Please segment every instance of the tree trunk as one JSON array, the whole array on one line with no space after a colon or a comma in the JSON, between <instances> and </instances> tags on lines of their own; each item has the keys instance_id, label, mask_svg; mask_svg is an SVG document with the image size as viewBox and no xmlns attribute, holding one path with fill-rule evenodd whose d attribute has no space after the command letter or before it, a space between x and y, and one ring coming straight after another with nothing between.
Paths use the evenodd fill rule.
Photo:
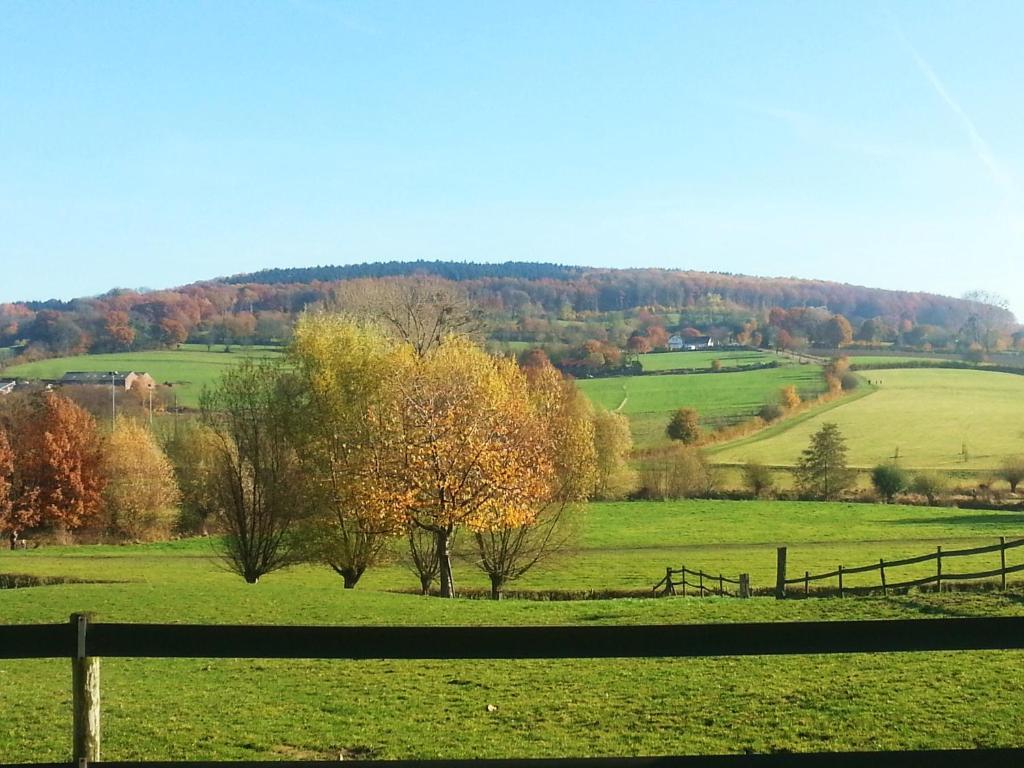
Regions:
<instances>
[{"instance_id":1,"label":"tree trunk","mask_svg":"<svg viewBox=\"0 0 1024 768\"><path fill-rule=\"evenodd\" d=\"M361 572L358 572L352 569L345 569L341 574L343 579L344 589L354 589L361 576Z\"/></svg>"},{"instance_id":2,"label":"tree trunk","mask_svg":"<svg viewBox=\"0 0 1024 768\"><path fill-rule=\"evenodd\" d=\"M421 585L421 595L429 595L431 583L432 583L433 579L430 575L420 575Z\"/></svg>"},{"instance_id":3,"label":"tree trunk","mask_svg":"<svg viewBox=\"0 0 1024 768\"><path fill-rule=\"evenodd\" d=\"M494 600L502 600L504 579L500 574L490 574L491 588L491 598Z\"/></svg>"},{"instance_id":4,"label":"tree trunk","mask_svg":"<svg viewBox=\"0 0 1024 768\"><path fill-rule=\"evenodd\" d=\"M454 585L451 564L451 532L447 530L442 530L435 533L439 568L439 580L440 596L444 598L454 598Z\"/></svg>"}]
</instances>

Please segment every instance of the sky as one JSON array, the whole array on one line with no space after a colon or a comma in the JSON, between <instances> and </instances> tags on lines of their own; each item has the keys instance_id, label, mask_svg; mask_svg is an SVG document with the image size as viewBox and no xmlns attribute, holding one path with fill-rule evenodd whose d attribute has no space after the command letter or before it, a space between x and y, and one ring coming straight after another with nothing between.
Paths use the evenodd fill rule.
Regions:
<instances>
[{"instance_id":1,"label":"sky","mask_svg":"<svg viewBox=\"0 0 1024 768\"><path fill-rule=\"evenodd\" d=\"M1024 320L1024 57L1020 53L1022 2L810 2L698 1L335 2L312 0L138 3L0 0L0 302L95 295L115 287L160 288L263 268L389 260L538 261L613 267L662 267L810 278L954 295L980 289L1001 295Z\"/></svg>"}]
</instances>

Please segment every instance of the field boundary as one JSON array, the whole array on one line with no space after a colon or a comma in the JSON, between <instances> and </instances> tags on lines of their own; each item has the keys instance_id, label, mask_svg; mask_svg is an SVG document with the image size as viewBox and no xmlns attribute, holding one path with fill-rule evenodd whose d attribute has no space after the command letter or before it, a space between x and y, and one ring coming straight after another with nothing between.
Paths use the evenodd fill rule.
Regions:
<instances>
[{"instance_id":1,"label":"field boundary","mask_svg":"<svg viewBox=\"0 0 1024 768\"><path fill-rule=\"evenodd\" d=\"M787 587L802 585L804 597L809 596L811 582L837 579L839 597L844 597L846 592L872 592L880 589L884 596L891 590L895 591L935 584L937 589L941 591L943 582L975 581L1000 577L1000 590L1006 591L1008 574L1024 572L1024 564L1006 566L1006 551L1024 546L1024 538L1008 541L1000 536L997 544L965 549L943 551L939 545L935 552L886 562L882 557L877 563L849 568L839 565L837 569L813 575L806 571L803 577L787 578L787 547L779 547L777 551L777 579L775 593L777 598L787 598ZM998 552L1000 556L1000 568L963 573L943 573L943 560L984 554ZM936 573L925 577L894 582L887 580L886 570L932 561L936 562ZM844 576L879 572L880 582L878 587L871 586L851 587L844 585Z\"/></svg>"},{"instance_id":2,"label":"field boundary","mask_svg":"<svg viewBox=\"0 0 1024 768\"><path fill-rule=\"evenodd\" d=\"M1024 650L1024 617L1011 617L682 625L600 626L424 627L366 626L355 627L126 624L91 623L89 614L78 613L66 624L0 626L0 659L68 658L72 659L73 761L64 764L42 763L34 765L128 765L100 762L101 730L100 691L100 658L105 657L132 658L206 658L387 660L669 658L954 651ZM405 768L442 765L525 766L674 766L747 768L798 765L816 768L862 765L868 760L877 766L1011 765L1024 761L1024 748L857 753L834 753L794 755L736 755L597 758L556 758L453 761L366 761L361 764ZM319 761L276 763L249 761L224 765L324 765ZM160 762L159 766L196 766L197 762Z\"/></svg>"},{"instance_id":3,"label":"field boundary","mask_svg":"<svg viewBox=\"0 0 1024 768\"><path fill-rule=\"evenodd\" d=\"M877 387L868 383L861 376L862 384L856 391L819 404L814 404L806 410L790 417L785 417L748 436L730 441L725 441L708 446L705 451L707 455L712 456L718 453L737 448L741 448L778 435L810 419L837 408L857 401L877 391ZM722 463L717 466L740 466L742 462Z\"/></svg>"},{"instance_id":4,"label":"field boundary","mask_svg":"<svg viewBox=\"0 0 1024 768\"><path fill-rule=\"evenodd\" d=\"M652 592L657 592L659 588L664 587L660 596L676 595L676 587L682 587L682 595L686 596L686 587L697 590L700 597L704 598L705 594L749 598L751 594L749 574L741 573L736 579L728 578L721 574L716 575L708 574L700 570L694 571L683 565L678 570L667 566L665 577L652 587ZM687 575L698 577L697 584L686 580ZM726 584L734 585L736 589L730 591L726 589ZM679 581L672 579L676 574L682 577ZM712 586L705 586L706 578ZM717 581L718 587L713 586Z\"/></svg>"}]
</instances>

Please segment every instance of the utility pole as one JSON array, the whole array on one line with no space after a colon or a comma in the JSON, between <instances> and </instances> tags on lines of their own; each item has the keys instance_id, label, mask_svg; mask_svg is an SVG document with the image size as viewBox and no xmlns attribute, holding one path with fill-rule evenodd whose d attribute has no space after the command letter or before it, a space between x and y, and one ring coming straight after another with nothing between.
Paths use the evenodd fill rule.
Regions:
<instances>
[{"instance_id":1,"label":"utility pole","mask_svg":"<svg viewBox=\"0 0 1024 768\"><path fill-rule=\"evenodd\" d=\"M115 381L116 371L110 371L111 381L111 393L112 415L112 430L116 420L116 396Z\"/></svg>"},{"instance_id":2,"label":"utility pole","mask_svg":"<svg viewBox=\"0 0 1024 768\"><path fill-rule=\"evenodd\" d=\"M149 389L149 424L152 431L153 425L153 389L151 386Z\"/></svg>"}]
</instances>

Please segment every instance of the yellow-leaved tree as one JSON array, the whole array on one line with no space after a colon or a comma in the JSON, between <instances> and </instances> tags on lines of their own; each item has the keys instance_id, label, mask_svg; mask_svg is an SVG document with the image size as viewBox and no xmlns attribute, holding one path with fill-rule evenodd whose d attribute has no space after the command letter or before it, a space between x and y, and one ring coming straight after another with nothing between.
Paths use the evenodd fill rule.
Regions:
<instances>
[{"instance_id":1,"label":"yellow-leaved tree","mask_svg":"<svg viewBox=\"0 0 1024 768\"><path fill-rule=\"evenodd\" d=\"M383 557L388 540L404 530L408 491L395 481L394 469L404 451L400 441L397 377L407 368L410 352L371 327L335 314L317 313L302 316L296 327L290 355L302 385L305 401L301 406L302 460L311 489L314 512L305 520L303 537L307 558L325 563L343 578L345 588L354 588L365 570Z\"/></svg>"},{"instance_id":2,"label":"yellow-leaved tree","mask_svg":"<svg viewBox=\"0 0 1024 768\"><path fill-rule=\"evenodd\" d=\"M547 361L525 367L531 424L553 471L546 474L546 486L528 502L530 513L517 519L498 519L485 526L474 526L475 564L490 578L492 599L500 599L505 586L524 575L539 562L563 550L574 532L574 513L579 505L593 494L597 481L597 462L593 407L583 394Z\"/></svg>"},{"instance_id":3,"label":"yellow-leaved tree","mask_svg":"<svg viewBox=\"0 0 1024 768\"><path fill-rule=\"evenodd\" d=\"M171 463L150 431L134 420L121 417L117 419L106 444L104 463L108 481L104 494L107 528L118 537L134 540L157 540L167 538L176 524L179 492Z\"/></svg>"},{"instance_id":4,"label":"yellow-leaved tree","mask_svg":"<svg viewBox=\"0 0 1024 768\"><path fill-rule=\"evenodd\" d=\"M444 598L455 595L451 563L451 543L454 532L464 526L475 532L530 524L558 490L556 461L542 410L532 396L526 375L513 360L493 358L464 338L452 337L420 356L405 356L395 378L400 421L399 451L389 479L407 495L404 511L411 523L434 534L440 567L440 593Z\"/></svg>"}]
</instances>

